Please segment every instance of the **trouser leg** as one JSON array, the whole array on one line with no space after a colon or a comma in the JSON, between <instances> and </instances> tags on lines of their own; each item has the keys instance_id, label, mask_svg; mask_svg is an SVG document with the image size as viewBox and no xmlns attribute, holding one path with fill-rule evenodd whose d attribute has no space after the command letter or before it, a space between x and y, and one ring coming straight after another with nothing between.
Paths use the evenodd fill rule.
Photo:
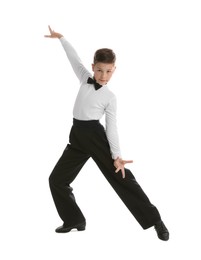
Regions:
<instances>
[{"instance_id":1,"label":"trouser leg","mask_svg":"<svg viewBox=\"0 0 201 260\"><path fill-rule=\"evenodd\" d=\"M89 156L82 152L76 149L72 148L72 146L68 145L58 162L54 168L49 178L50 189L59 215L63 221L65 225L69 226L70 225L74 225L82 222L86 220L83 214L77 204L74 195L72 191L73 190L70 184L75 178L87 160L88 160Z\"/></svg>"},{"instance_id":2,"label":"trouser leg","mask_svg":"<svg viewBox=\"0 0 201 260\"><path fill-rule=\"evenodd\" d=\"M115 173L115 168L113 164L114 162L111 156L108 142L104 131L101 132L99 131L96 139L99 140L97 144L92 147L92 157L108 181L130 211L142 227L144 230L156 224L161 218L159 213L156 207L152 204L147 196L138 183L133 175L129 169L125 169L126 177L122 178L121 172Z\"/></svg>"}]
</instances>

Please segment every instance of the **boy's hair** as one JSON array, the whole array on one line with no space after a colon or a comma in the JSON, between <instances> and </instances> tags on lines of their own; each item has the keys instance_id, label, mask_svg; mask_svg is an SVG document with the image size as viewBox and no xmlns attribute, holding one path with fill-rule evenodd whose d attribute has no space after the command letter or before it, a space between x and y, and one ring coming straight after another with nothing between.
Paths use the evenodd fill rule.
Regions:
<instances>
[{"instance_id":1,"label":"boy's hair","mask_svg":"<svg viewBox=\"0 0 201 260\"><path fill-rule=\"evenodd\" d=\"M116 60L116 56L112 49L104 48L100 49L99 49L95 52L94 57L94 64L98 63L99 62L104 63L108 63L108 64L112 63L114 64Z\"/></svg>"}]
</instances>

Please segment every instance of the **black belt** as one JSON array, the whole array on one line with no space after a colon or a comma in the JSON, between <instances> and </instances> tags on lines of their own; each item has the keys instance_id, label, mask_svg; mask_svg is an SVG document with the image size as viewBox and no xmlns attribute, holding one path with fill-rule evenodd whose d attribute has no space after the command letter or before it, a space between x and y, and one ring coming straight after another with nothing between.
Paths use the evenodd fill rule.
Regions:
<instances>
[{"instance_id":1,"label":"black belt","mask_svg":"<svg viewBox=\"0 0 201 260\"><path fill-rule=\"evenodd\" d=\"M94 127L100 125L100 124L99 120L78 120L74 118L73 119L73 124L74 126L83 127Z\"/></svg>"}]
</instances>

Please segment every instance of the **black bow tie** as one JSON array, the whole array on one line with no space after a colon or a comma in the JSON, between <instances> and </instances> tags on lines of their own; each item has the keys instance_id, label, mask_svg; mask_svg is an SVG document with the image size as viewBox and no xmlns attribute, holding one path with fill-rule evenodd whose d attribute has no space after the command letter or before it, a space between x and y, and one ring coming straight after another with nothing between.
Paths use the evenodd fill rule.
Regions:
<instances>
[{"instance_id":1,"label":"black bow tie","mask_svg":"<svg viewBox=\"0 0 201 260\"><path fill-rule=\"evenodd\" d=\"M103 86L101 85L100 84L96 82L96 80L89 77L87 81L88 84L93 84L95 88L95 90L97 90Z\"/></svg>"}]
</instances>

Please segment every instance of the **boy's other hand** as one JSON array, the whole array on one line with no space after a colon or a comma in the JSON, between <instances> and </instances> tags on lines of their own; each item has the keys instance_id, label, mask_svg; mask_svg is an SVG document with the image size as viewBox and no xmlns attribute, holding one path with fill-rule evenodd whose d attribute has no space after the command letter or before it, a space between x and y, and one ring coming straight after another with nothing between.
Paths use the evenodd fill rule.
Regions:
<instances>
[{"instance_id":1,"label":"boy's other hand","mask_svg":"<svg viewBox=\"0 0 201 260\"><path fill-rule=\"evenodd\" d=\"M125 178L125 172L124 165L128 163L133 163L133 160L126 160L120 159L119 157L115 160L114 161L114 166L116 167L116 171L115 171L116 173L119 172L120 169L122 173L122 177Z\"/></svg>"}]
</instances>

